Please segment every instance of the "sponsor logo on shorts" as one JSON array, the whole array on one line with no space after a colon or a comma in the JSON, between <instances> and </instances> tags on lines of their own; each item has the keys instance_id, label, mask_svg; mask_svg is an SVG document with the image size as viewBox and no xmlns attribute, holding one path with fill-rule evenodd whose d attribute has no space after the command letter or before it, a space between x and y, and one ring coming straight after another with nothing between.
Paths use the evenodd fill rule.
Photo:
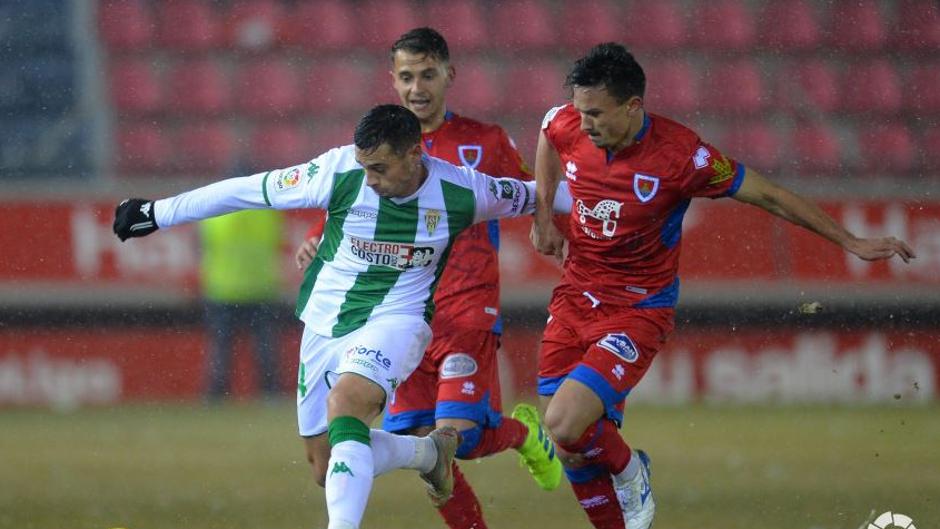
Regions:
<instances>
[{"instance_id":1,"label":"sponsor logo on shorts","mask_svg":"<svg viewBox=\"0 0 940 529\"><path fill-rule=\"evenodd\" d=\"M350 237L350 243L351 252L357 257L369 264L386 266L400 270L404 270L417 267L426 267L433 263L433 255L436 250L432 247L422 247L404 243L384 242L367 240L354 237Z\"/></svg>"},{"instance_id":2,"label":"sponsor logo on shorts","mask_svg":"<svg viewBox=\"0 0 940 529\"><path fill-rule=\"evenodd\" d=\"M286 190L297 186L301 178L301 171L297 166L292 168L281 171L275 182L275 188L278 192Z\"/></svg>"},{"instance_id":3,"label":"sponsor logo on shorts","mask_svg":"<svg viewBox=\"0 0 940 529\"><path fill-rule=\"evenodd\" d=\"M356 345L346 351L345 356L350 363L361 365L371 368L372 372L377 372L378 367L388 370L391 368L392 362L381 350L373 349L360 345Z\"/></svg>"},{"instance_id":4,"label":"sponsor logo on shorts","mask_svg":"<svg viewBox=\"0 0 940 529\"><path fill-rule=\"evenodd\" d=\"M598 346L607 350L613 353L627 362L634 363L637 359L639 355L638 348L629 336L623 333L612 334L607 335L597 343Z\"/></svg>"},{"instance_id":5,"label":"sponsor logo on shorts","mask_svg":"<svg viewBox=\"0 0 940 529\"><path fill-rule=\"evenodd\" d=\"M446 356L440 369L440 378L445 379L455 378L469 376L475 374L478 369L477 363L470 355L463 353L456 353Z\"/></svg>"}]
</instances>

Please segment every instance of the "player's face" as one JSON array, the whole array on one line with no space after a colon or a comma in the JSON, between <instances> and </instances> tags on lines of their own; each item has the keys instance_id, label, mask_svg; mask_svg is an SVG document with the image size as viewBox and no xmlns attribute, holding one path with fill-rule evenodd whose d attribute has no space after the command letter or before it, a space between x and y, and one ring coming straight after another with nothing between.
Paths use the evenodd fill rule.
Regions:
<instances>
[{"instance_id":1,"label":"player's face","mask_svg":"<svg viewBox=\"0 0 940 529\"><path fill-rule=\"evenodd\" d=\"M382 197L405 197L414 193L423 181L425 174L425 170L421 160L421 149L419 143L399 156L387 143L381 145L372 152L366 152L356 148L356 161L365 168L366 178L366 184L377 194Z\"/></svg>"},{"instance_id":2,"label":"player's face","mask_svg":"<svg viewBox=\"0 0 940 529\"><path fill-rule=\"evenodd\" d=\"M446 108L445 101L445 93L454 78L454 69L447 63L427 54L416 54L401 50L394 52L392 71L394 87L400 98L401 104L416 114L425 131L432 130L442 122Z\"/></svg>"},{"instance_id":3,"label":"player's face","mask_svg":"<svg viewBox=\"0 0 940 529\"><path fill-rule=\"evenodd\" d=\"M588 134L589 138L597 147L616 150L630 144L633 137L640 129L636 126L637 118L643 116L638 112L642 107L641 98L633 97L622 103L610 94L605 87L590 87L574 86L572 93L572 103L581 116L581 130Z\"/></svg>"}]
</instances>

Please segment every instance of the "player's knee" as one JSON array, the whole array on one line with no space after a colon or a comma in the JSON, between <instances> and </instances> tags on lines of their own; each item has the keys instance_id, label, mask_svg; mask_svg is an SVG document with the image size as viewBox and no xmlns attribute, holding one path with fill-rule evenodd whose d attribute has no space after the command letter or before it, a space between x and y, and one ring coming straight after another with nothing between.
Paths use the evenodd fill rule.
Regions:
<instances>
[{"instance_id":1,"label":"player's knee","mask_svg":"<svg viewBox=\"0 0 940 529\"><path fill-rule=\"evenodd\" d=\"M361 417L367 417L381 410L382 405L381 398L374 397L371 395L358 394L352 391L344 391L338 388L329 393L327 399L327 405L330 415L334 417L346 416Z\"/></svg>"},{"instance_id":2,"label":"player's knee","mask_svg":"<svg viewBox=\"0 0 940 529\"><path fill-rule=\"evenodd\" d=\"M556 445L567 445L575 442L580 438L583 433L584 428L579 428L575 420L567 413L557 407L550 406L546 411L543 423Z\"/></svg>"}]
</instances>

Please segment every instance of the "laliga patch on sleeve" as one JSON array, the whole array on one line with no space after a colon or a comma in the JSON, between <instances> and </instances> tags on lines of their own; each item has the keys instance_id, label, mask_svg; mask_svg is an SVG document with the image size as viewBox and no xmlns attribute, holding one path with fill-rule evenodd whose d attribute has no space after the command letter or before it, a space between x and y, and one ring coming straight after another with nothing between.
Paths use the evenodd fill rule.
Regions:
<instances>
[{"instance_id":1,"label":"laliga patch on sleeve","mask_svg":"<svg viewBox=\"0 0 940 529\"><path fill-rule=\"evenodd\" d=\"M612 334L607 335L597 343L598 346L607 350L613 353L627 362L633 363L637 360L639 353L637 347L630 337L624 333Z\"/></svg>"},{"instance_id":2,"label":"laliga patch on sleeve","mask_svg":"<svg viewBox=\"0 0 940 529\"><path fill-rule=\"evenodd\" d=\"M274 184L275 190L279 192L295 187L300 183L301 177L301 172L299 167L293 167L291 168L285 169L279 172Z\"/></svg>"},{"instance_id":3,"label":"laliga patch on sleeve","mask_svg":"<svg viewBox=\"0 0 940 529\"><path fill-rule=\"evenodd\" d=\"M470 355L463 353L455 353L447 356L442 363L439 375L441 379L447 379L470 376L476 373L478 369L477 363Z\"/></svg>"}]
</instances>

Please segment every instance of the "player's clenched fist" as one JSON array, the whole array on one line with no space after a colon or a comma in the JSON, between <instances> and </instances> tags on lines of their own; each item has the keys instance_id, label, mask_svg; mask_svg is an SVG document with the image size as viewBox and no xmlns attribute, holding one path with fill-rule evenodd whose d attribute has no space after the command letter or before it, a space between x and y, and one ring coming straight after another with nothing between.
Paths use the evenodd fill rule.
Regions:
<instances>
[{"instance_id":1,"label":"player's clenched fist","mask_svg":"<svg viewBox=\"0 0 940 529\"><path fill-rule=\"evenodd\" d=\"M131 237L142 237L156 231L158 227L154 218L153 201L146 199L133 198L122 201L116 208L113 230L122 242Z\"/></svg>"}]
</instances>

